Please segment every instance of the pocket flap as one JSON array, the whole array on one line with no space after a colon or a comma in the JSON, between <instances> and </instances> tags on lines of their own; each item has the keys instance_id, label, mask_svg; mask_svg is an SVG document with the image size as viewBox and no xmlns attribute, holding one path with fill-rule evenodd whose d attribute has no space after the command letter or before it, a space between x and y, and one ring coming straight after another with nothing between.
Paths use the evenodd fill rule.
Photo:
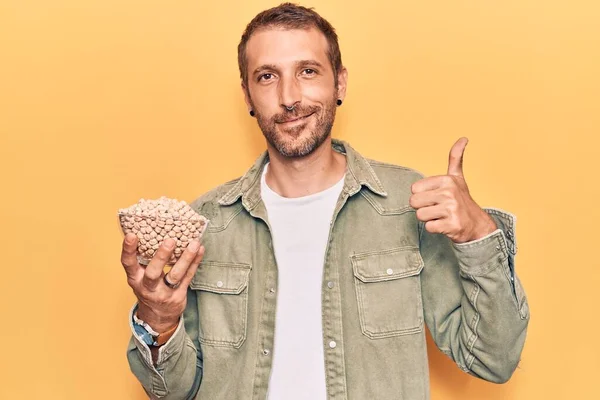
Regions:
<instances>
[{"instance_id":1,"label":"pocket flap","mask_svg":"<svg viewBox=\"0 0 600 400\"><path fill-rule=\"evenodd\" d=\"M366 283L386 281L419 274L425 264L417 247L403 247L382 251L356 254L351 256L354 274L357 278Z\"/></svg>"},{"instance_id":2,"label":"pocket flap","mask_svg":"<svg viewBox=\"0 0 600 400\"><path fill-rule=\"evenodd\" d=\"M248 279L251 268L250 264L228 263L212 261L207 261L201 263L197 271L190 284L190 288L197 290L204 290L216 293L229 294L238 294L242 292L248 284Z\"/></svg>"}]
</instances>

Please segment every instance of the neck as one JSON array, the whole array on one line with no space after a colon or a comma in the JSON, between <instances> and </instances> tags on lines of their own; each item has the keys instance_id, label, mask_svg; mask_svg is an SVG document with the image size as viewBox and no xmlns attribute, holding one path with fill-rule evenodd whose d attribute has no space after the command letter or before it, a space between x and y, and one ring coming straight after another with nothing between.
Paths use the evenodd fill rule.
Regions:
<instances>
[{"instance_id":1,"label":"neck","mask_svg":"<svg viewBox=\"0 0 600 400\"><path fill-rule=\"evenodd\" d=\"M344 176L346 169L346 160L345 156L333 150L331 143L331 135L312 153L307 156L299 158L292 158L284 157L269 145L268 149L270 164L265 178L268 185L271 189L283 197L292 198L305 196L320 192L334 185Z\"/></svg>"}]
</instances>

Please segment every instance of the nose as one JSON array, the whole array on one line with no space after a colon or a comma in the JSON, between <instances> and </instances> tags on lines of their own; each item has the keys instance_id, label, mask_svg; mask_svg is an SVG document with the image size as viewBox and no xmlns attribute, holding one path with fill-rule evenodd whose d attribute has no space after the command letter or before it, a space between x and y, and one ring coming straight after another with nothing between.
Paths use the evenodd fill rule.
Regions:
<instances>
[{"instance_id":1,"label":"nose","mask_svg":"<svg viewBox=\"0 0 600 400\"><path fill-rule=\"evenodd\" d=\"M280 102L281 106L288 109L288 110L296 106L300 102L302 97L299 83L293 75L292 77L285 77L280 80Z\"/></svg>"}]
</instances>

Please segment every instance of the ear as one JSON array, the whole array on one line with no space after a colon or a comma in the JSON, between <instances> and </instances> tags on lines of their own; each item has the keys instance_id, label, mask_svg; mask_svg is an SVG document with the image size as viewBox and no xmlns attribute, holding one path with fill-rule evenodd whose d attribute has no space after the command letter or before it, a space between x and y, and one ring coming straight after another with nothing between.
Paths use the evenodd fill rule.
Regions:
<instances>
[{"instance_id":1,"label":"ear","mask_svg":"<svg viewBox=\"0 0 600 400\"><path fill-rule=\"evenodd\" d=\"M247 106L248 110L252 110L252 104L248 88L242 79L241 83L241 87L244 95L244 99Z\"/></svg>"},{"instance_id":2,"label":"ear","mask_svg":"<svg viewBox=\"0 0 600 400\"><path fill-rule=\"evenodd\" d=\"M338 82L337 95L337 99L344 100L346 95L347 86L348 78L348 72L346 68L347 67L342 67L342 68L338 73Z\"/></svg>"}]
</instances>

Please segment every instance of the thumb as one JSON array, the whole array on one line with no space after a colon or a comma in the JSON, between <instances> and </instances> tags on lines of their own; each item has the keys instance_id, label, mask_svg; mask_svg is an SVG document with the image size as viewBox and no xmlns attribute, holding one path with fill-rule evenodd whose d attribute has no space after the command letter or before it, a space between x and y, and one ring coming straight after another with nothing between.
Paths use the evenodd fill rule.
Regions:
<instances>
[{"instance_id":1,"label":"thumb","mask_svg":"<svg viewBox=\"0 0 600 400\"><path fill-rule=\"evenodd\" d=\"M466 137L462 137L453 145L451 149L449 154L448 171L448 175L463 176L463 159L464 153L468 140Z\"/></svg>"}]
</instances>

